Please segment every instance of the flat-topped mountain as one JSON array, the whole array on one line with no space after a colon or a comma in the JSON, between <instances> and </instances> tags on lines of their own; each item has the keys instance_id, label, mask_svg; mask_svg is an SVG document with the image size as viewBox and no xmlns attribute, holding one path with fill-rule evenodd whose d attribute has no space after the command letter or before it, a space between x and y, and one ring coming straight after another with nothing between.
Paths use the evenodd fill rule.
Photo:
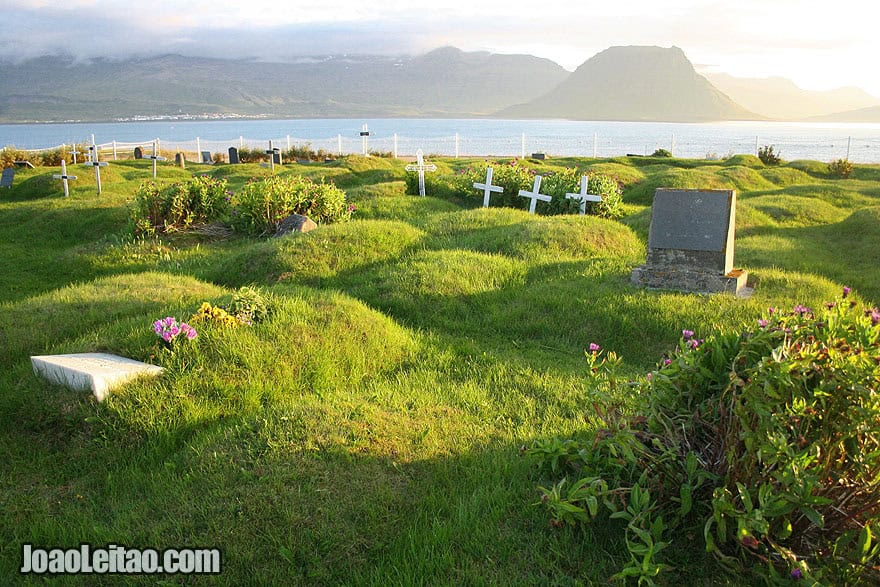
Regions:
<instances>
[{"instance_id":1,"label":"flat-topped mountain","mask_svg":"<svg viewBox=\"0 0 880 587\"><path fill-rule=\"evenodd\" d=\"M676 47L667 48L639 46L611 47L589 59L559 85L544 95L529 102L502 110L498 115L519 118L556 118L586 120L695 121L761 119L762 117L743 108L713 86L706 78L698 74L681 49Z\"/></svg>"}]
</instances>

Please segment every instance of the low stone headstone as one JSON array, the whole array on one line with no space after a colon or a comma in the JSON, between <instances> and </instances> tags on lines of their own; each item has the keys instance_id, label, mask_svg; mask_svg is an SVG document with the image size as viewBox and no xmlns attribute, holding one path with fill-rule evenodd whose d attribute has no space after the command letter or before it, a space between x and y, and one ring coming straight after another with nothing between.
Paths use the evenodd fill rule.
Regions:
<instances>
[{"instance_id":1,"label":"low stone headstone","mask_svg":"<svg viewBox=\"0 0 880 587\"><path fill-rule=\"evenodd\" d=\"M538 200L546 202L553 201L551 196L539 193L542 180L542 176L536 175L534 180L533 191L520 190L518 196L532 199L531 200L528 212L534 214L536 209L536 204Z\"/></svg>"},{"instance_id":2,"label":"low stone headstone","mask_svg":"<svg viewBox=\"0 0 880 587\"><path fill-rule=\"evenodd\" d=\"M540 153L532 153L531 158L537 160L545 160L546 158L546 153L542 153L538 152Z\"/></svg>"},{"instance_id":3,"label":"low stone headstone","mask_svg":"<svg viewBox=\"0 0 880 587\"><path fill-rule=\"evenodd\" d=\"M202 161L200 161L204 164L213 164L213 160L212 155L210 151L201 151L201 157Z\"/></svg>"},{"instance_id":4,"label":"low stone headstone","mask_svg":"<svg viewBox=\"0 0 880 587\"><path fill-rule=\"evenodd\" d=\"M184 153L178 151L175 155L175 164L181 168L185 168L186 164L186 159Z\"/></svg>"},{"instance_id":5,"label":"low stone headstone","mask_svg":"<svg viewBox=\"0 0 880 587\"><path fill-rule=\"evenodd\" d=\"M31 363L35 374L53 383L64 385L75 390L90 390L98 401L103 401L112 389L124 383L141 376L156 376L164 372L163 368L120 356L103 353L82 353L62 355L32 356Z\"/></svg>"},{"instance_id":6,"label":"low stone headstone","mask_svg":"<svg viewBox=\"0 0 880 587\"><path fill-rule=\"evenodd\" d=\"M410 164L405 166L405 171L415 171L418 173L419 189L419 196L426 196L425 177L425 171L432 172L437 171L437 166L434 164L426 164L424 161L424 155L422 149L418 149L416 154L417 160L416 165Z\"/></svg>"},{"instance_id":7,"label":"low stone headstone","mask_svg":"<svg viewBox=\"0 0 880 587\"><path fill-rule=\"evenodd\" d=\"M474 182L472 186L476 189L480 189L484 191L483 207L488 208L490 197L492 192L499 193L503 193L503 187L492 185L493 169L490 165L487 170L485 183Z\"/></svg>"},{"instance_id":8,"label":"low stone headstone","mask_svg":"<svg viewBox=\"0 0 880 587\"><path fill-rule=\"evenodd\" d=\"M15 172L14 168L4 168L0 177L0 188L11 188L13 185Z\"/></svg>"},{"instance_id":9,"label":"low stone headstone","mask_svg":"<svg viewBox=\"0 0 880 587\"><path fill-rule=\"evenodd\" d=\"M22 168L27 168L34 169L35 167L30 161L24 160L20 160L18 161L14 161L14 165L17 167Z\"/></svg>"},{"instance_id":10,"label":"low stone headstone","mask_svg":"<svg viewBox=\"0 0 880 587\"><path fill-rule=\"evenodd\" d=\"M236 147L230 147L228 150L228 158L230 164L239 164L240 160L238 150Z\"/></svg>"},{"instance_id":11,"label":"low stone headstone","mask_svg":"<svg viewBox=\"0 0 880 587\"><path fill-rule=\"evenodd\" d=\"M736 191L731 190L657 189L654 194L646 264L633 270L631 281L635 284L658 289L668 289L700 293L727 292L742 295L747 293L747 272L733 268L735 232Z\"/></svg>"},{"instance_id":12,"label":"low stone headstone","mask_svg":"<svg viewBox=\"0 0 880 587\"><path fill-rule=\"evenodd\" d=\"M274 236L278 237L293 232L307 232L317 228L317 224L312 220L306 216L297 214L292 214L280 222Z\"/></svg>"},{"instance_id":13,"label":"low stone headstone","mask_svg":"<svg viewBox=\"0 0 880 587\"><path fill-rule=\"evenodd\" d=\"M138 160L143 159L143 152L142 147L138 146L134 148L134 152L133 153L134 159Z\"/></svg>"}]
</instances>

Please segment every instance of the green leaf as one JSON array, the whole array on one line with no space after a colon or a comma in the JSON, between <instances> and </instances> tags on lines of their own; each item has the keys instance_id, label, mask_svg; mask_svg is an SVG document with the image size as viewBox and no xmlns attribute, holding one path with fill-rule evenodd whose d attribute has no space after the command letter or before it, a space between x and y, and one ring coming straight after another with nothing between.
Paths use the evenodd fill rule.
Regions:
<instances>
[{"instance_id":1,"label":"green leaf","mask_svg":"<svg viewBox=\"0 0 880 587\"><path fill-rule=\"evenodd\" d=\"M869 525L865 525L860 533L857 545L857 552L861 561L865 561L871 548L872 538L872 534Z\"/></svg>"},{"instance_id":2,"label":"green leaf","mask_svg":"<svg viewBox=\"0 0 880 587\"><path fill-rule=\"evenodd\" d=\"M820 528L824 527L824 519L822 515L817 511L812 508L804 506L800 508L800 511L815 525Z\"/></svg>"}]
</instances>

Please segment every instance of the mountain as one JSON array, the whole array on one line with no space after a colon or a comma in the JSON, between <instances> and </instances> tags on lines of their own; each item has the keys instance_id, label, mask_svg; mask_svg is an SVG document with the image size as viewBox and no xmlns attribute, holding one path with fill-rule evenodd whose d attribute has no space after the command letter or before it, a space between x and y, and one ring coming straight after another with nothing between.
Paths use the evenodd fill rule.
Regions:
<instances>
[{"instance_id":1,"label":"mountain","mask_svg":"<svg viewBox=\"0 0 880 587\"><path fill-rule=\"evenodd\" d=\"M485 52L464 52L448 46L417 57L335 56L301 58L291 63L268 63L245 60L194 58L175 55L119 61L103 60L81 63L70 58L44 57L18 63L0 62L0 121L53 120L109 120L121 117L211 113L229 113L299 118L321 117L470 116L486 115L513 104L528 101L558 84L570 74L551 60L522 55L498 55Z\"/></svg>"},{"instance_id":2,"label":"mountain","mask_svg":"<svg viewBox=\"0 0 880 587\"><path fill-rule=\"evenodd\" d=\"M499 116L515 118L556 118L586 120L608 120L696 122L701 121L758 119L762 117L746 110L716 88L704 77L698 74L681 49L639 46L610 47L586 61L564 81L547 93L529 102L501 110Z\"/></svg>"},{"instance_id":3,"label":"mountain","mask_svg":"<svg viewBox=\"0 0 880 587\"><path fill-rule=\"evenodd\" d=\"M880 98L874 97L858 88L849 87L826 91L811 91L802 89L788 79L779 77L761 78L738 78L725 74L713 73L706 75L710 82L742 106L757 113L771 118L787 120L802 120L817 116L880 105Z\"/></svg>"},{"instance_id":4,"label":"mountain","mask_svg":"<svg viewBox=\"0 0 880 587\"><path fill-rule=\"evenodd\" d=\"M880 105L858 109L809 118L808 121L813 122L842 122L865 123L880 123Z\"/></svg>"}]
</instances>

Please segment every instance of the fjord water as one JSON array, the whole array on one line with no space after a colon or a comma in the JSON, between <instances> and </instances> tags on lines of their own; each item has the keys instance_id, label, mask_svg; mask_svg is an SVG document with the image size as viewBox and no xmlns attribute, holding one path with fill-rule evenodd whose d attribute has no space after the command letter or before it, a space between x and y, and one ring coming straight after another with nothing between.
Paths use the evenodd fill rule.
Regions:
<instances>
[{"instance_id":1,"label":"fjord water","mask_svg":"<svg viewBox=\"0 0 880 587\"><path fill-rule=\"evenodd\" d=\"M551 120L439 119L225 119L221 120L180 120L92 123L0 124L0 146L14 146L21 149L43 149L65 144L87 142L93 133L98 144L162 140L163 148L196 150L196 137L201 148L219 152L240 144L260 146L272 138L278 146L309 144L313 149L349 153L362 150L361 128L365 122L370 130L369 147L371 151L393 152L396 134L399 155L413 155L418 148L430 154L455 155L476 155L517 156L541 151L551 156L590 156L609 157L629 154L646 155L660 148L672 151L675 156L691 158L720 157L741 153L755 153L757 146L772 145L786 160L805 159L828 161L849 156L851 162L880 163L880 123L732 122L704 123L612 122Z\"/></svg>"}]
</instances>

